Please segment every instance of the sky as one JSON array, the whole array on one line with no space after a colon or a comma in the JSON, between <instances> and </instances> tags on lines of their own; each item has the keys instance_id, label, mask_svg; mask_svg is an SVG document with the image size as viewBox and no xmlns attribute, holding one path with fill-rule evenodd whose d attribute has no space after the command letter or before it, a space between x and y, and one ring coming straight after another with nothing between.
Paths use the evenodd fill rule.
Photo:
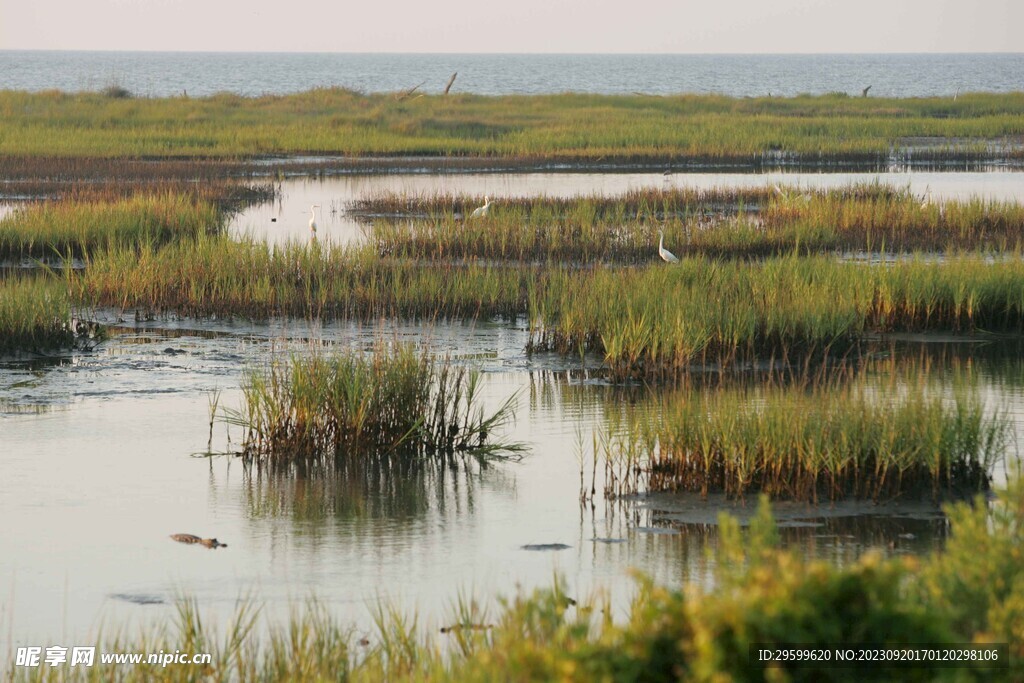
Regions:
<instances>
[{"instance_id":1,"label":"sky","mask_svg":"<svg viewBox=\"0 0 1024 683\"><path fill-rule=\"evenodd\" d=\"M0 0L0 49L461 53L776 53L1024 52L1024 0L625 0L431 0Z\"/></svg>"}]
</instances>

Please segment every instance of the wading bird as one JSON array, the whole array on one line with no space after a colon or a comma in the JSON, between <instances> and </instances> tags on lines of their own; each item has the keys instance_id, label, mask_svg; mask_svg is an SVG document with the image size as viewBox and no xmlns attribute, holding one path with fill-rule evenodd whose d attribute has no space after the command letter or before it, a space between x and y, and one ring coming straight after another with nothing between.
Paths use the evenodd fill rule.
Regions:
<instances>
[{"instance_id":1,"label":"wading bird","mask_svg":"<svg viewBox=\"0 0 1024 683\"><path fill-rule=\"evenodd\" d=\"M678 263L680 259L671 252L664 248L663 241L664 235L662 230L659 230L660 239L659 243L658 254L663 260L669 263Z\"/></svg>"},{"instance_id":2,"label":"wading bird","mask_svg":"<svg viewBox=\"0 0 1024 683\"><path fill-rule=\"evenodd\" d=\"M927 209L931 205L932 201L932 191L930 190L930 186L926 186L926 191L923 197L923 199L920 209Z\"/></svg>"},{"instance_id":3,"label":"wading bird","mask_svg":"<svg viewBox=\"0 0 1024 683\"><path fill-rule=\"evenodd\" d=\"M488 215L490 207L493 202L485 194L485 202L484 206L478 208L473 211L470 218L485 217Z\"/></svg>"},{"instance_id":4,"label":"wading bird","mask_svg":"<svg viewBox=\"0 0 1024 683\"><path fill-rule=\"evenodd\" d=\"M315 211L316 208L320 208L320 205L311 205L311 217L309 222L309 226L312 236L315 237L317 232L316 216Z\"/></svg>"}]
</instances>

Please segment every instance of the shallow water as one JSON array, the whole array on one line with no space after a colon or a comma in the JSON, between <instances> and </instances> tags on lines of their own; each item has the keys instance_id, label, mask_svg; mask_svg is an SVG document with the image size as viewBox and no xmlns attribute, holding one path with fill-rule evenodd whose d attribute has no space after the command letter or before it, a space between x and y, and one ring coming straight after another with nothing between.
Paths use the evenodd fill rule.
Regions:
<instances>
[{"instance_id":1,"label":"shallow water","mask_svg":"<svg viewBox=\"0 0 1024 683\"><path fill-rule=\"evenodd\" d=\"M310 205L319 204L322 208L317 211L318 239L344 243L356 242L364 238L366 221L351 214L348 209L353 200L386 192L411 194L461 194L502 198L532 196L565 197L596 194L610 195L643 188L763 187L775 184L804 188L833 188L855 183L879 182L923 194L930 189L934 201L965 200L975 196L991 199L1024 201L1024 171L994 171L987 172L793 173L635 173L488 173L413 174L337 176L322 179L294 178L281 181L281 198L273 203L249 207L234 217L230 229L236 235L244 234L273 243L309 239Z\"/></svg>"},{"instance_id":2,"label":"shallow water","mask_svg":"<svg viewBox=\"0 0 1024 683\"><path fill-rule=\"evenodd\" d=\"M711 571L704 547L715 535L714 518L722 508L749 515L750 507L718 500L665 496L579 506L579 434L586 444L604 421L606 403L630 396L593 373L597 361L524 354L527 333L522 325L503 323L380 326L230 323L180 320L114 328L114 337L92 352L0 363L0 441L6 473L0 482L0 547L0 601L4 606L0 641L28 645L44 637L87 638L100 624L155 623L171 614L177 596L194 596L204 610L224 625L241 599L254 599L273 617L285 618L290 607L313 594L330 610L369 631L371 609L378 600L392 601L438 626L461 591L485 598L550 584L556 572L565 577L571 595L585 595L599 587L610 588L621 615L633 586L627 569L635 566L665 584L708 580ZM517 422L508 435L531 446L522 462L413 473L383 490L367 478L313 479L259 475L230 457L193 457L208 451L210 392L220 390L220 407L238 407L242 372L288 349L301 349L308 338L367 349L378 336L423 342L483 371L486 403L493 408L510 395L518 395ZM933 505L845 505L836 507L782 506L779 510L784 539L812 555L848 563L870 546L892 553L923 553L941 543L946 527ZM1009 406L1019 434L1024 418L1023 372L1012 350L976 359L990 404ZM216 537L230 547L216 551L172 542L173 532ZM242 436L217 423L211 445L214 452L230 450ZM564 544L565 549L528 550L525 545Z\"/></svg>"}]
</instances>

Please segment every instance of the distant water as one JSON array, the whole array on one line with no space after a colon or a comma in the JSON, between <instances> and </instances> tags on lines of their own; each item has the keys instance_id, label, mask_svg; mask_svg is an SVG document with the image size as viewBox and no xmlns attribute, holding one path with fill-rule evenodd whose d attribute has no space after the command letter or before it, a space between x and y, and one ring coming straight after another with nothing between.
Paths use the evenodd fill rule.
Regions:
<instances>
[{"instance_id":1,"label":"distant water","mask_svg":"<svg viewBox=\"0 0 1024 683\"><path fill-rule=\"evenodd\" d=\"M568 91L613 94L719 93L734 96L817 94L835 91L857 94L871 84L870 94L877 97L950 96L957 91L1024 91L1024 54L670 55L635 55L349 54L0 51L0 89L81 91L98 90L115 83L139 95L155 96L180 95L201 96L225 91L248 95L291 93L324 86L339 86L367 92L404 90L422 83L421 92L441 92L452 72L459 72L452 91L485 94L532 94Z\"/></svg>"}]
</instances>

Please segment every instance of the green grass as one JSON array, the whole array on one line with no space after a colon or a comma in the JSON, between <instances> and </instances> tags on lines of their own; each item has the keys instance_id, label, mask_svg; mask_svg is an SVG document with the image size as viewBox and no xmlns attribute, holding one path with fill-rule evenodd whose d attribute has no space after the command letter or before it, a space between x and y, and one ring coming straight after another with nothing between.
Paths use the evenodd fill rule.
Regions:
<instances>
[{"instance_id":1,"label":"green grass","mask_svg":"<svg viewBox=\"0 0 1024 683\"><path fill-rule=\"evenodd\" d=\"M0 138L0 156L176 158L188 157L223 158L292 153L326 153L350 155L476 156L613 162L637 160L774 162L796 156L812 160L885 159L906 137L935 139L937 146L914 152L914 159L1019 157L1020 150L991 150L986 142L1024 134L1024 94L965 94L957 98L888 99L833 96L740 99L715 95L658 97L569 94L534 96L427 95L403 102L388 94L364 95L341 89L319 89L299 94L248 98L225 93L203 98L110 98L98 93L0 91L0 115L12 134Z\"/></svg>"},{"instance_id":2,"label":"green grass","mask_svg":"<svg viewBox=\"0 0 1024 683\"><path fill-rule=\"evenodd\" d=\"M27 205L0 219L0 258L80 257L103 248L132 247L144 244L157 245L181 239L195 239L201 235L219 233L224 226L224 214L213 205L184 194L138 195L114 201L95 200L44 202Z\"/></svg>"},{"instance_id":3,"label":"green grass","mask_svg":"<svg viewBox=\"0 0 1024 683\"><path fill-rule=\"evenodd\" d=\"M495 432L513 417L514 401L510 399L491 415L485 417L479 396L479 373L445 359L437 359L411 345L378 343L370 355L352 350L295 355L249 374L243 385L244 405L228 419L245 428L243 455L261 462L290 463L297 461L331 463L337 458L373 459L395 455L414 460L468 453L479 457L515 455L523 447L494 440Z\"/></svg>"},{"instance_id":4,"label":"green grass","mask_svg":"<svg viewBox=\"0 0 1024 683\"><path fill-rule=\"evenodd\" d=\"M72 327L71 303L68 297L66 284L53 278L33 277L0 278L0 354L21 351L38 352L72 347L77 339Z\"/></svg>"},{"instance_id":5,"label":"green grass","mask_svg":"<svg viewBox=\"0 0 1024 683\"><path fill-rule=\"evenodd\" d=\"M823 681L897 680L904 681L1019 680L1024 672L1024 646L1018 635L1024 628L1024 489L1018 481L992 501L980 499L948 508L951 532L944 548L928 558L884 557L874 551L841 568L779 549L777 528L764 501L744 531L736 520L722 515L708 579L676 591L641 579L639 592L623 619L612 620L607 599L579 597L574 606L567 598L564 585L513 597L492 613L473 600L461 599L444 624L455 629L425 631L417 618L403 617L397 608L378 608L376 632L365 639L314 603L298 610L284 623L261 619L251 603L244 604L229 623L218 629L193 601L181 601L176 618L160 627L106 632L97 639L99 652L210 652L213 661L208 665L60 666L15 669L13 681L192 681L198 679L248 681L336 680L355 681L671 681ZM874 662L868 667L830 668L804 662L767 671L749 662L749 646L788 647L944 646L959 643L1009 643L1009 661L1004 669L943 668L931 661L901 670Z\"/></svg>"},{"instance_id":6,"label":"green grass","mask_svg":"<svg viewBox=\"0 0 1024 683\"><path fill-rule=\"evenodd\" d=\"M685 491L703 494L722 493L733 499L764 492L773 498L813 502L851 498L883 500L899 497L946 497L987 490L994 466L1008 445L1009 423L1000 413L991 414L969 377L958 380L951 396L943 396L932 383L926 366L899 369L892 364L881 368L879 378L849 382L820 375L793 384L769 382L743 388L687 389L657 396L650 406L631 412L624 429L606 436L603 448L611 486L605 495L616 496L642 491Z\"/></svg>"}]
</instances>

